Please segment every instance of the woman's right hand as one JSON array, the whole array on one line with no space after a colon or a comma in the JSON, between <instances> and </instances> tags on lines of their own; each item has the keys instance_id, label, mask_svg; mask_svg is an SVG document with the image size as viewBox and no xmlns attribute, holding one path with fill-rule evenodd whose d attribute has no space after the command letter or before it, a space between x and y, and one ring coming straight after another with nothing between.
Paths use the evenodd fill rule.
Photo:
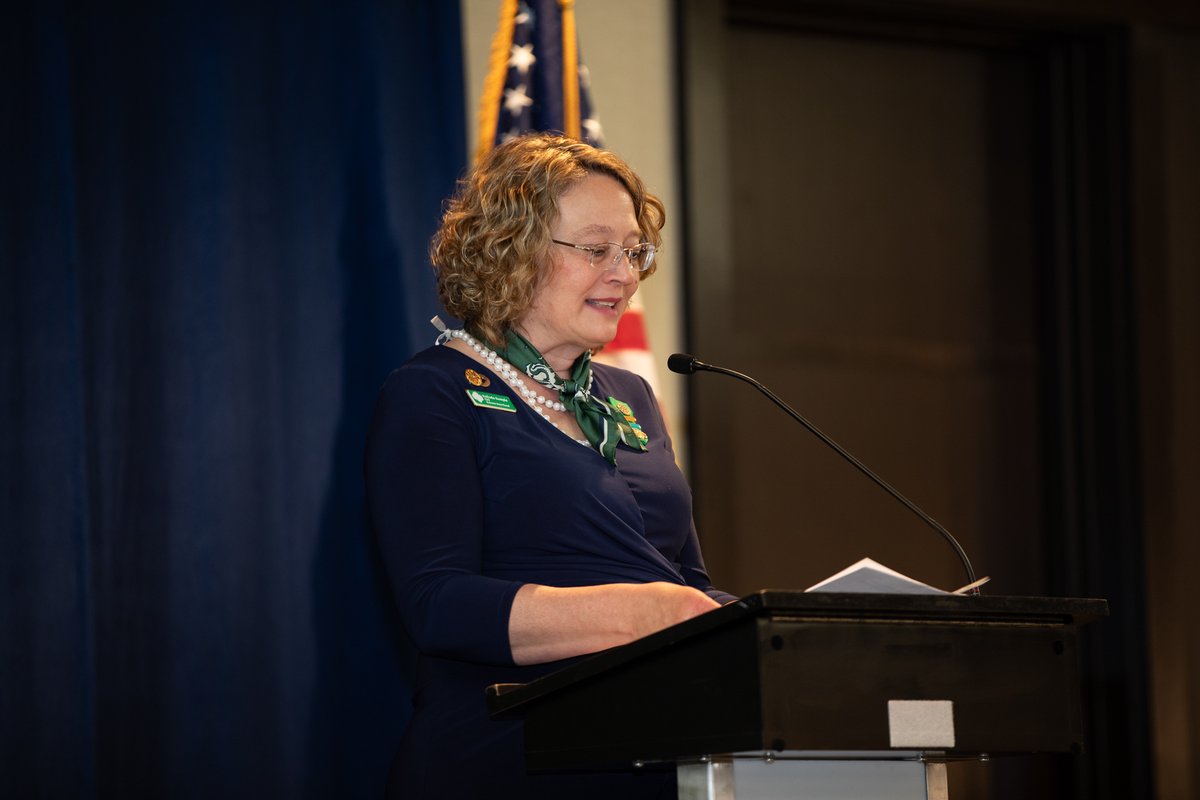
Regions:
<instances>
[{"instance_id":1,"label":"woman's right hand","mask_svg":"<svg viewBox=\"0 0 1200 800\"><path fill-rule=\"evenodd\" d=\"M509 621L509 638L514 662L518 664L541 663L594 652L627 643L719 607L718 603L695 588L664 582L641 584L612 584L596 586L562 588L528 584L522 586L514 599Z\"/></svg>"},{"instance_id":2,"label":"woman's right hand","mask_svg":"<svg viewBox=\"0 0 1200 800\"><path fill-rule=\"evenodd\" d=\"M695 588L664 582L624 585L633 590L629 609L630 633L631 641L687 620L718 607L718 603Z\"/></svg>"}]
</instances>

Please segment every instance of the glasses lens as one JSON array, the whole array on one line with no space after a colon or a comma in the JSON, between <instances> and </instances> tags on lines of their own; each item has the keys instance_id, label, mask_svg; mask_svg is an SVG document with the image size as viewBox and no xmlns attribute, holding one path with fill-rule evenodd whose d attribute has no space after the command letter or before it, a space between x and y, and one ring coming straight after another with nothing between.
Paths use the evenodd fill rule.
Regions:
<instances>
[{"instance_id":1,"label":"glasses lens","mask_svg":"<svg viewBox=\"0 0 1200 800\"><path fill-rule=\"evenodd\" d=\"M614 268L619 262L623 254L622 248L618 244L612 243L601 243L588 246L589 264L599 270L608 270Z\"/></svg>"},{"instance_id":2,"label":"glasses lens","mask_svg":"<svg viewBox=\"0 0 1200 800\"><path fill-rule=\"evenodd\" d=\"M649 269L653 261L655 254L655 247L651 244L641 244L628 250L631 265L637 270L643 272Z\"/></svg>"},{"instance_id":3,"label":"glasses lens","mask_svg":"<svg viewBox=\"0 0 1200 800\"><path fill-rule=\"evenodd\" d=\"M596 267L603 269L610 269L619 265L623 255L623 251L619 244L613 243L605 243L603 246L603 251L599 256L597 260L593 262Z\"/></svg>"},{"instance_id":4,"label":"glasses lens","mask_svg":"<svg viewBox=\"0 0 1200 800\"><path fill-rule=\"evenodd\" d=\"M618 244L609 242L593 245L588 248L589 262L596 269L605 270L617 268L623 265L623 260L627 258L632 269L642 272L648 270L653 261L655 254L655 246L647 243L638 244L630 248L625 248Z\"/></svg>"}]
</instances>

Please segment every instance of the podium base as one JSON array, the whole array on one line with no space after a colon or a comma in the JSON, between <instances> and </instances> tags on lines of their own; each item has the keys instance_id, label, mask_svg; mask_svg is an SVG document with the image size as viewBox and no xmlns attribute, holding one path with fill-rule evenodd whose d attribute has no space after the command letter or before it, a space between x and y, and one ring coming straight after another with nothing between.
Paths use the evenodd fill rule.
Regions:
<instances>
[{"instance_id":1,"label":"podium base","mask_svg":"<svg viewBox=\"0 0 1200 800\"><path fill-rule=\"evenodd\" d=\"M693 762L680 762L677 766L679 800L836 800L948 800L946 764L909 760L831 760L744 758L726 756Z\"/></svg>"}]
</instances>

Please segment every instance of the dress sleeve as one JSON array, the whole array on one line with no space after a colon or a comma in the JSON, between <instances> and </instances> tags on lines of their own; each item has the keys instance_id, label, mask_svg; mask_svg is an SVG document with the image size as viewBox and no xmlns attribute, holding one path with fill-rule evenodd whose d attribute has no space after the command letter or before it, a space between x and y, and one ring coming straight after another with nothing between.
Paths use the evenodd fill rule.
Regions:
<instances>
[{"instance_id":1,"label":"dress sleeve","mask_svg":"<svg viewBox=\"0 0 1200 800\"><path fill-rule=\"evenodd\" d=\"M513 599L521 583L481 575L485 529L477 450L476 421L463 393L435 369L413 364L392 373L380 393L368 433L365 460L366 496L371 523L402 621L421 653L482 663L513 664L507 628Z\"/></svg>"}]
</instances>

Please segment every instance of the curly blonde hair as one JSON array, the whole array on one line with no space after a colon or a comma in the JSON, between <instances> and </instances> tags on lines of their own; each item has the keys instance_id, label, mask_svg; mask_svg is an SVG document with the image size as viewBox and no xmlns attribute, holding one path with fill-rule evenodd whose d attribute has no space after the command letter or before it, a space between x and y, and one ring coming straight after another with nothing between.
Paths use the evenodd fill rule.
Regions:
<instances>
[{"instance_id":1,"label":"curly blonde hair","mask_svg":"<svg viewBox=\"0 0 1200 800\"><path fill-rule=\"evenodd\" d=\"M559 219L558 198L591 173L601 173L618 180L630 194L642 240L659 246L666 213L662 202L647 190L638 176L619 156L573 139L547 134L529 134L509 140L490 151L458 185L456 193L448 202L440 226L431 243L430 258L436 272L439 297L446 310L497 347L503 343L507 329L524 315L547 276L552 225ZM655 263L640 278L654 273Z\"/></svg>"}]
</instances>

